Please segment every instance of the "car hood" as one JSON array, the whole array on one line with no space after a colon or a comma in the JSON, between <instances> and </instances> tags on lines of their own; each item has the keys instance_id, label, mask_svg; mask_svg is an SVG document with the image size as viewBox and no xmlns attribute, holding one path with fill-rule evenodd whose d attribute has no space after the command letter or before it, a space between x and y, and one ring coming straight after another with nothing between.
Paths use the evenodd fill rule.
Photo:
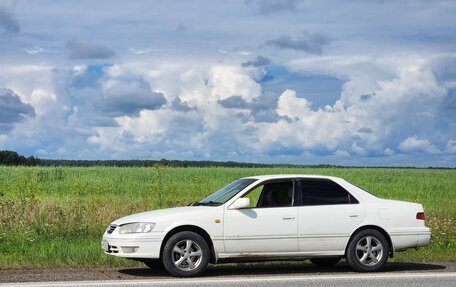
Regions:
<instances>
[{"instance_id":1,"label":"car hood","mask_svg":"<svg viewBox=\"0 0 456 287\"><path fill-rule=\"evenodd\" d=\"M210 208L215 208L217 207L199 206L190 206L186 207L181 207L156 210L135 214L131 215L115 220L112 224L120 225L128 223L139 222L148 222L152 221L153 222L158 219L168 216L179 214L186 216L187 213L191 213L209 209Z\"/></svg>"}]
</instances>

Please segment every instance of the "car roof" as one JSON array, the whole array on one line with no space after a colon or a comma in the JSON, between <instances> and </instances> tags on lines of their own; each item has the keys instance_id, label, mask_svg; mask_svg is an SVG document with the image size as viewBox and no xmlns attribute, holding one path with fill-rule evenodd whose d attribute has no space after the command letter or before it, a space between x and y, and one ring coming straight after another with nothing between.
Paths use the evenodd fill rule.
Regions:
<instances>
[{"instance_id":1,"label":"car roof","mask_svg":"<svg viewBox=\"0 0 456 287\"><path fill-rule=\"evenodd\" d=\"M341 180L341 178L337 177L321 175L298 174L273 174L271 175L262 175L245 177L245 178L261 180L276 179L299 178L322 179L336 180Z\"/></svg>"}]
</instances>

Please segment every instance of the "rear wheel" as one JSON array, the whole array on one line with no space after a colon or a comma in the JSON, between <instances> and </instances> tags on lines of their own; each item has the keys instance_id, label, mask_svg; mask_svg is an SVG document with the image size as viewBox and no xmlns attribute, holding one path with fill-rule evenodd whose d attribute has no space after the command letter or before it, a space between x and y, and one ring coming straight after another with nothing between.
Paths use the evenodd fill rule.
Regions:
<instances>
[{"instance_id":1,"label":"rear wheel","mask_svg":"<svg viewBox=\"0 0 456 287\"><path fill-rule=\"evenodd\" d=\"M196 233L188 231L184 231L176 234L169 238L164 247L162 257L164 266L168 272L177 277L186 277L199 275L205 271L208 265L210 257L210 251L207 243L203 237Z\"/></svg>"},{"instance_id":2,"label":"rear wheel","mask_svg":"<svg viewBox=\"0 0 456 287\"><path fill-rule=\"evenodd\" d=\"M311 262L316 265L320 267L331 267L337 264L341 259L340 257L330 257L326 258L314 258L310 259Z\"/></svg>"},{"instance_id":3,"label":"rear wheel","mask_svg":"<svg viewBox=\"0 0 456 287\"><path fill-rule=\"evenodd\" d=\"M372 271L379 271L385 264L387 262L389 250L389 245L384 235L379 231L372 229L367 229L359 232L353 237L348 246L346 257L348 265L354 270L359 272Z\"/></svg>"}]
</instances>

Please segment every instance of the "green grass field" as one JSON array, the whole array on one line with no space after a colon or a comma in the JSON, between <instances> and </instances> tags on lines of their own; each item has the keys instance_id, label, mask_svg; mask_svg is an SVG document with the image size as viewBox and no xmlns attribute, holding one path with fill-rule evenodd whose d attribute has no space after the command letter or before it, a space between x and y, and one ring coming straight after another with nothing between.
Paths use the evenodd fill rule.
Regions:
<instances>
[{"instance_id":1,"label":"green grass field","mask_svg":"<svg viewBox=\"0 0 456 287\"><path fill-rule=\"evenodd\" d=\"M431 246L397 254L396 261L456 261L456 170L409 169L313 168L158 168L123 168L101 167L88 168L0 167L0 269L123 266L131 266L139 264L135 262L104 255L100 248L100 240L104 231L111 221L125 215L155 209L185 205L190 202L199 200L237 178L253 175L287 173L333 175L344 178L369 190L380 197L423 203L427 217L427 225L433 229L433 242Z\"/></svg>"}]
</instances>

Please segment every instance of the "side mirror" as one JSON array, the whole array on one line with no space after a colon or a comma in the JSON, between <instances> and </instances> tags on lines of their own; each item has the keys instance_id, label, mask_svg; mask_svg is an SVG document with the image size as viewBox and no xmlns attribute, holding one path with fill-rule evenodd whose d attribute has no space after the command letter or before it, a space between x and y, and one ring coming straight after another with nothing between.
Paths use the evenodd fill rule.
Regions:
<instances>
[{"instance_id":1,"label":"side mirror","mask_svg":"<svg viewBox=\"0 0 456 287\"><path fill-rule=\"evenodd\" d=\"M230 205L228 209L233 210L245 208L249 208L250 206L250 199L248 198L238 198L234 203Z\"/></svg>"}]
</instances>

